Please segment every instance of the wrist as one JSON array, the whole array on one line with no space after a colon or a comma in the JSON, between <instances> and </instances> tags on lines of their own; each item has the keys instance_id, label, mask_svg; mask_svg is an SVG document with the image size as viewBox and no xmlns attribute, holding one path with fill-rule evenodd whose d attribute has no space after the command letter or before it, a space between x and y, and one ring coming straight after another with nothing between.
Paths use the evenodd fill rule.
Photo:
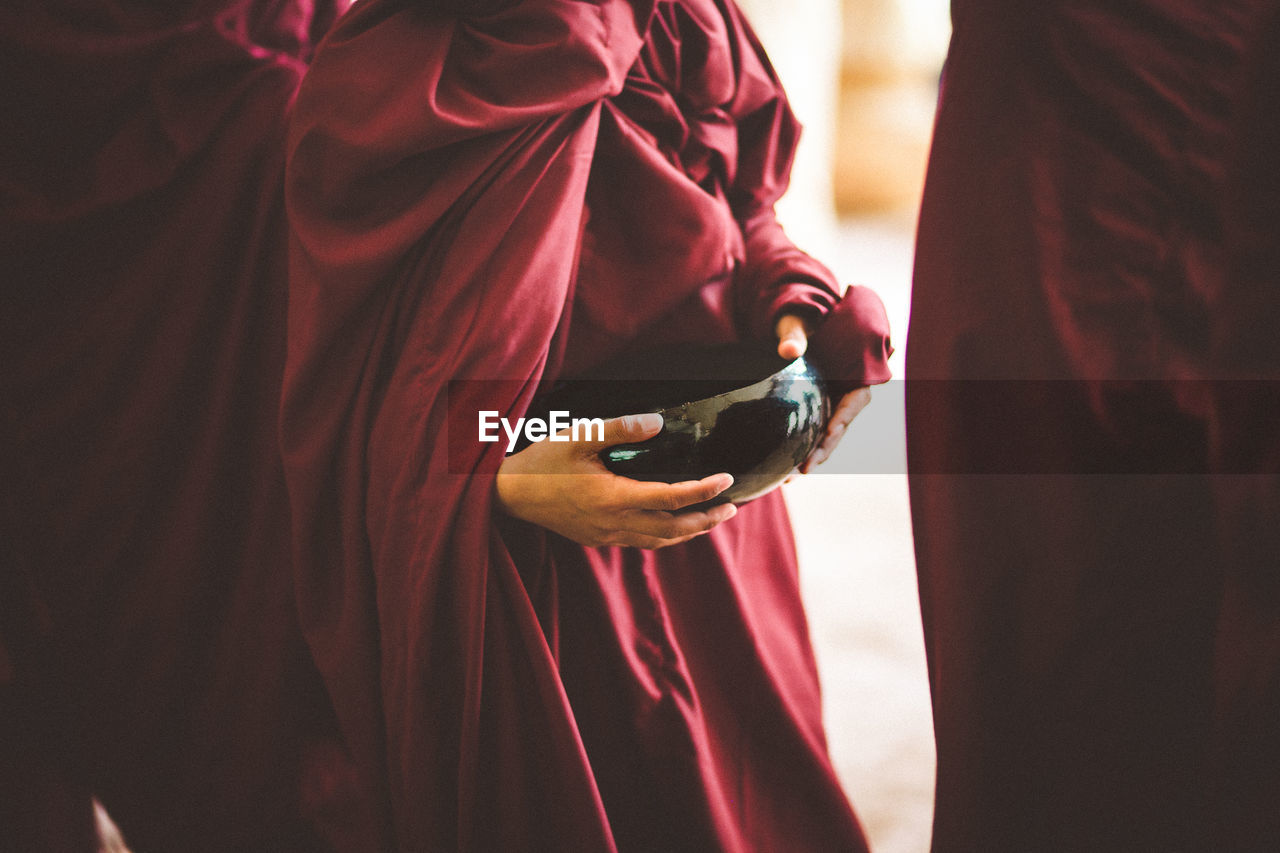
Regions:
<instances>
[{"instance_id":1,"label":"wrist","mask_svg":"<svg viewBox=\"0 0 1280 853\"><path fill-rule=\"evenodd\" d=\"M494 506L501 513L513 518L522 518L523 496L522 498L523 485L521 481L527 479L506 469L511 458L510 456L498 471L494 480L492 492Z\"/></svg>"}]
</instances>

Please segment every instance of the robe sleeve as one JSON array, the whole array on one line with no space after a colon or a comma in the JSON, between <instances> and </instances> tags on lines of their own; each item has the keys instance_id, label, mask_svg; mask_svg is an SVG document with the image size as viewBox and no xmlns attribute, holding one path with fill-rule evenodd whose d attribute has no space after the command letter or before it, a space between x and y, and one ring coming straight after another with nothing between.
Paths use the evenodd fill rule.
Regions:
<instances>
[{"instance_id":1,"label":"robe sleeve","mask_svg":"<svg viewBox=\"0 0 1280 853\"><path fill-rule=\"evenodd\" d=\"M738 48L739 69L736 95L729 112L736 118L738 162L729 187L729 202L742 230L746 254L738 276L741 322L751 336L772 338L774 324L784 308L794 308L815 318L828 312L838 300L842 290L831 270L795 246L777 221L774 206L787 189L801 127L791 110L781 84L753 30L736 5L728 5L726 19Z\"/></svg>"},{"instance_id":2,"label":"robe sleeve","mask_svg":"<svg viewBox=\"0 0 1280 853\"><path fill-rule=\"evenodd\" d=\"M753 338L772 340L779 316L788 312L822 323L812 342L811 354L837 391L888 381L891 375L887 362L892 353L887 316L879 297L867 287L853 286L846 291L827 267L797 247L784 231L776 216L774 206L786 190L801 128L790 109L784 91L755 34L738 9L731 4L727 18L741 48L738 90L732 110L738 117L738 161L729 192L730 203L742 229L746 255L737 279L740 326Z\"/></svg>"}]
</instances>

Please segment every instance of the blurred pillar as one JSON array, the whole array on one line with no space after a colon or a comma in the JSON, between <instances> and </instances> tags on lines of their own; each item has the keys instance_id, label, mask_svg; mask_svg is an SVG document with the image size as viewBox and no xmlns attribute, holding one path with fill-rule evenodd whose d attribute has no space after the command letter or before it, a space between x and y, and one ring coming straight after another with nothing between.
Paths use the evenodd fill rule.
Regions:
<instances>
[{"instance_id":1,"label":"blurred pillar","mask_svg":"<svg viewBox=\"0 0 1280 853\"><path fill-rule=\"evenodd\" d=\"M777 207L780 220L795 243L819 257L829 256L835 237L835 211L833 187L833 172L840 66L841 0L791 0L785 3L774 0L738 0L758 34L783 83L795 112L805 129L792 173L791 189Z\"/></svg>"},{"instance_id":2,"label":"blurred pillar","mask_svg":"<svg viewBox=\"0 0 1280 853\"><path fill-rule=\"evenodd\" d=\"M843 38L835 163L835 198L840 215L907 213L914 216L921 191L937 93L937 81L950 32L947 0L843 0Z\"/></svg>"}]
</instances>

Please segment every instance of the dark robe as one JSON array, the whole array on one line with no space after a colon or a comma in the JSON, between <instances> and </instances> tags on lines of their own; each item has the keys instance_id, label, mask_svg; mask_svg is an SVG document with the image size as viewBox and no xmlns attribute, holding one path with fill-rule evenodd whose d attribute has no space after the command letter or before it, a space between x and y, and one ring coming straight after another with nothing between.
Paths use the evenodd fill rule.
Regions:
<instances>
[{"instance_id":1,"label":"dark robe","mask_svg":"<svg viewBox=\"0 0 1280 853\"><path fill-rule=\"evenodd\" d=\"M1216 511L1225 583L1215 651L1215 805L1220 816L1217 838L1220 849L1263 850L1280 848L1280 687L1280 157L1280 12L1278 8L1254 51L1255 61L1247 79L1248 93L1236 123L1224 203L1229 254L1226 277L1212 299L1211 367L1214 393L1211 427L1211 454L1215 480Z\"/></svg>"},{"instance_id":2,"label":"dark robe","mask_svg":"<svg viewBox=\"0 0 1280 853\"><path fill-rule=\"evenodd\" d=\"M0 850L96 850L89 796L96 793L135 851L313 850L316 842L301 804L300 763L313 727L326 725L323 698L294 617L286 495L277 441L278 397L284 357L285 240L282 185L285 119L316 30L334 17L329 4L305 2L169 3L19 1L0 9L0 277L0 395L4 401L0 475Z\"/></svg>"},{"instance_id":3,"label":"dark robe","mask_svg":"<svg viewBox=\"0 0 1280 853\"><path fill-rule=\"evenodd\" d=\"M1221 197L1252 44L1273 1L1247 0L1209 5L1186 2L957 2L921 216L907 368L908 444L914 531L937 736L938 778L934 850L1213 850L1219 816L1211 799L1216 637L1224 569L1214 531L1209 463L1207 369L1211 328L1208 299L1221 286L1226 254Z\"/></svg>"},{"instance_id":4,"label":"dark robe","mask_svg":"<svg viewBox=\"0 0 1280 853\"><path fill-rule=\"evenodd\" d=\"M405 0L371 0L355 8L322 46L301 91L291 133L287 191L292 230L290 336L282 432L296 531L296 568L303 626L343 727L347 779L362 792L367 835L403 850L865 850L865 841L829 763L789 524L779 494L760 498L711 534L661 551L590 549L497 513L491 495L503 448L475 440L478 409L522 415L541 381L571 375L618 354L678 341L769 340L781 306L820 315L838 299L832 275L783 236L771 207L785 187L798 129L772 71L738 10L727 2L520 2L487 16L461 17ZM853 328L873 342L864 373L885 379L883 308L866 298Z\"/></svg>"}]
</instances>

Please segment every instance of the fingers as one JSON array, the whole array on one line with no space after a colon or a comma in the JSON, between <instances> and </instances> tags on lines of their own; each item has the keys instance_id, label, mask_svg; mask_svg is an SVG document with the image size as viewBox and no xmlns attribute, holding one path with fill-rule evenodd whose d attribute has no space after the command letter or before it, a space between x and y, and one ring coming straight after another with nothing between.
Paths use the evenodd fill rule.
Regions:
<instances>
[{"instance_id":1,"label":"fingers","mask_svg":"<svg viewBox=\"0 0 1280 853\"><path fill-rule=\"evenodd\" d=\"M661 413L644 413L619 417L604 421L603 438L580 441L578 444L588 456L594 454L607 447L619 444L640 442L652 437L662 431L664 422ZM588 431L589 436L595 432Z\"/></svg>"},{"instance_id":2,"label":"fingers","mask_svg":"<svg viewBox=\"0 0 1280 853\"><path fill-rule=\"evenodd\" d=\"M697 511L679 512L682 508L714 498L730 486L734 480L730 474L719 474L700 480L673 484L635 481L620 477L612 501L619 510L613 532L603 544L630 546L651 549L665 547L683 542L705 533L737 514L737 507L727 503Z\"/></svg>"},{"instance_id":3,"label":"fingers","mask_svg":"<svg viewBox=\"0 0 1280 853\"><path fill-rule=\"evenodd\" d=\"M673 484L630 480L625 478L619 478L618 501L632 508L671 512L712 499L730 487L734 481L732 475L721 473L696 481L687 481Z\"/></svg>"},{"instance_id":4,"label":"fingers","mask_svg":"<svg viewBox=\"0 0 1280 853\"><path fill-rule=\"evenodd\" d=\"M861 387L845 395L840 402L832 417L831 421L837 423L846 428L852 421L869 403L871 399L871 391L869 387Z\"/></svg>"},{"instance_id":5,"label":"fingers","mask_svg":"<svg viewBox=\"0 0 1280 853\"><path fill-rule=\"evenodd\" d=\"M843 397L829 420L827 430L820 444L800 468L801 473L807 473L815 466L823 463L836 448L853 419L868 405L871 399L870 388L863 387L854 390Z\"/></svg>"},{"instance_id":6,"label":"fingers","mask_svg":"<svg viewBox=\"0 0 1280 853\"><path fill-rule=\"evenodd\" d=\"M807 332L803 320L795 315L788 314L781 317L774 328L779 339L778 352L779 357L790 360L798 358L804 354L807 349Z\"/></svg>"},{"instance_id":7,"label":"fingers","mask_svg":"<svg viewBox=\"0 0 1280 853\"><path fill-rule=\"evenodd\" d=\"M706 510L676 514L658 511L636 511L628 514L626 521L627 529L621 536L625 543L646 542L638 547L661 547L690 539L705 533L737 514L737 508L732 504L723 504Z\"/></svg>"},{"instance_id":8,"label":"fingers","mask_svg":"<svg viewBox=\"0 0 1280 853\"><path fill-rule=\"evenodd\" d=\"M615 544L623 546L633 547L648 550L655 550L683 543L695 538L697 536L688 536L676 539L664 539L637 534L620 539Z\"/></svg>"},{"instance_id":9,"label":"fingers","mask_svg":"<svg viewBox=\"0 0 1280 853\"><path fill-rule=\"evenodd\" d=\"M606 472L598 457L599 450L615 444L641 442L659 433L664 426L661 414L646 413L605 420L602 438L555 446L568 451L559 451L547 444L538 459L532 459L533 447L505 459L495 484L499 507L509 514L540 525L587 546L629 546L652 549L677 544L703 534L737 514L733 504L683 512L686 508L715 498L732 485L733 477L725 472L698 480L675 483L637 481ZM539 466L562 475L530 478L511 475L540 472Z\"/></svg>"}]
</instances>

